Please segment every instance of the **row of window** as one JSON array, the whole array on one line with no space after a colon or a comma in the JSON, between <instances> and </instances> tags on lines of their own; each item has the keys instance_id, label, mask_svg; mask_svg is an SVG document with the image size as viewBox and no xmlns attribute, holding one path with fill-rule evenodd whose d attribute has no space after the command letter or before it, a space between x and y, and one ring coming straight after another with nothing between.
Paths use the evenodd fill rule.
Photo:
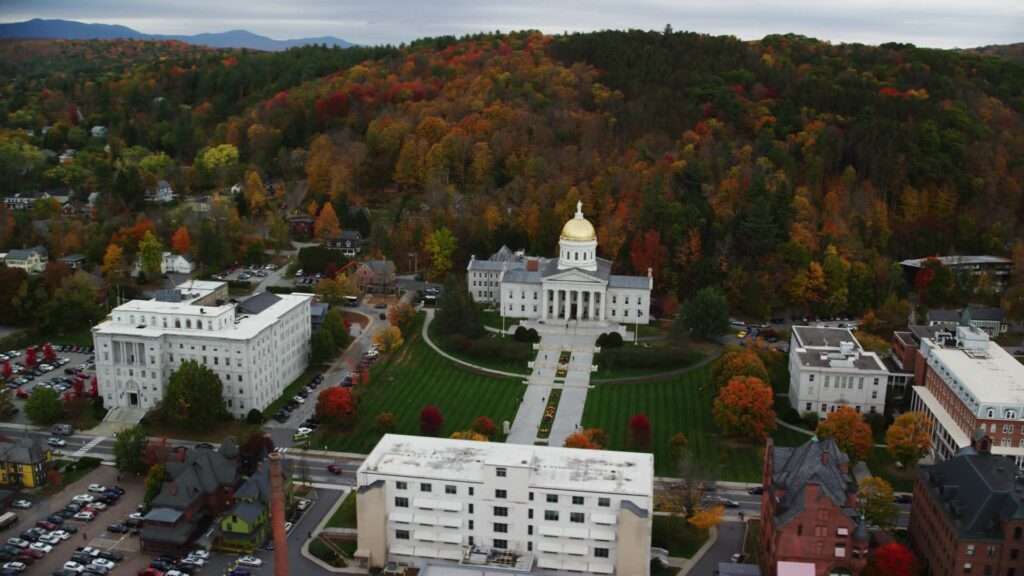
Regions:
<instances>
[{"instance_id":1,"label":"row of window","mask_svg":"<svg viewBox=\"0 0 1024 576\"><path fill-rule=\"evenodd\" d=\"M593 556L596 558L610 558L610 549L603 547L595 547L593 550ZM494 539L492 542L492 548L501 550L505 550L509 549L509 545L507 539ZM395 538L398 540L411 540L411 534L409 530L403 529L397 529L395 532ZM475 545L474 536L468 536L468 543L470 546ZM533 542L527 542L527 551L533 551ZM502 533L508 530L497 530L496 528L495 532ZM566 554L582 556L586 554L573 554L569 552Z\"/></svg>"},{"instance_id":2,"label":"row of window","mask_svg":"<svg viewBox=\"0 0 1024 576\"><path fill-rule=\"evenodd\" d=\"M834 412L840 408L841 404L830 404L822 403L820 413ZM807 402L804 409L809 412L813 410L811 402ZM876 406L869 406L869 413L876 413ZM854 405L856 412L860 413L862 409L861 405Z\"/></svg>"},{"instance_id":3,"label":"row of window","mask_svg":"<svg viewBox=\"0 0 1024 576\"><path fill-rule=\"evenodd\" d=\"M450 484L444 484L444 493L448 495L458 495L458 486ZM433 493L433 483L419 482L419 492ZM576 505L585 505L586 497L578 495L571 495L571 504ZM560 496L556 494L545 494L545 502L555 504L560 503ZM610 507L611 502L609 497L598 497L598 507ZM507 489L495 489L495 499L507 499ZM409 490L408 481L396 481L395 486L397 490ZM403 507L408 507L408 499L404 497L396 497L396 506ZM495 516L507 516L507 507L495 507ZM496 472L497 477L507 477L507 468L497 467ZM468 496L475 496L475 488L471 485L468 489ZM528 494L529 501L534 501L534 492ZM402 501L405 505L399 505L397 501ZM472 504L470 504L470 512L472 512ZM499 510L505 513L499 514Z\"/></svg>"}]
</instances>

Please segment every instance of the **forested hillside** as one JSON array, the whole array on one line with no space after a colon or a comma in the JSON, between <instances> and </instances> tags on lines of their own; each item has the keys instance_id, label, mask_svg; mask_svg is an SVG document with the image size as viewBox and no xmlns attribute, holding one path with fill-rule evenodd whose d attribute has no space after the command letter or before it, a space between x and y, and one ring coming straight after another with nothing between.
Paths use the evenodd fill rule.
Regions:
<instances>
[{"instance_id":1,"label":"forested hillside","mask_svg":"<svg viewBox=\"0 0 1024 576\"><path fill-rule=\"evenodd\" d=\"M601 252L624 274L654 269L658 293L686 298L700 285L719 284L735 309L760 317L790 307L827 315L860 313L907 288L894 261L939 253L1009 253L1020 232L1024 154L1024 66L1003 59L902 45L834 45L798 36L773 36L757 42L687 33L629 31L549 37L534 32L425 40L398 48L332 50L312 47L273 54L203 50L168 44L157 57L89 70L51 53L42 55L49 67L67 66L68 74L29 75L17 63L0 68L10 78L1 97L0 167L7 191L65 183L82 193L110 190L126 206L136 206L144 185L164 176L186 194L200 194L239 181L248 170L288 180L308 178L307 202L368 205L379 210L372 233L384 254L419 253L429 263L424 239L434 230L446 226L458 236L455 270L473 253L484 257L503 243L549 255L578 198L598 229ZM111 150L83 154L69 166L54 167L35 154L38 148L89 147L83 130L97 124L108 126ZM145 48L124 42L80 44L102 61L105 47L138 55ZM54 125L40 143L14 130ZM946 298L963 302L975 287L961 281ZM226 153L227 165L212 163L211 149Z\"/></svg>"}]
</instances>

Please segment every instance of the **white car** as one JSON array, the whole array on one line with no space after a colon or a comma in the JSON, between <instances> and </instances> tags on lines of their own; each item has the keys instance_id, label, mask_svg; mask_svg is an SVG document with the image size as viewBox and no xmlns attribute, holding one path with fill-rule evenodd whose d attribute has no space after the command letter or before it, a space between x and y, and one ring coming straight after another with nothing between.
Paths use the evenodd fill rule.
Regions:
<instances>
[{"instance_id":1,"label":"white car","mask_svg":"<svg viewBox=\"0 0 1024 576\"><path fill-rule=\"evenodd\" d=\"M40 536L37 540L46 544L55 545L59 544L62 540L59 536L51 532Z\"/></svg>"},{"instance_id":2,"label":"white car","mask_svg":"<svg viewBox=\"0 0 1024 576\"><path fill-rule=\"evenodd\" d=\"M286 533L291 531L290 530L292 529L293 525L291 522L286 522L285 525L285 529Z\"/></svg>"},{"instance_id":3,"label":"white car","mask_svg":"<svg viewBox=\"0 0 1024 576\"><path fill-rule=\"evenodd\" d=\"M112 570L116 565L113 561L103 558L94 558L91 564L96 566L100 566L108 570Z\"/></svg>"},{"instance_id":4,"label":"white car","mask_svg":"<svg viewBox=\"0 0 1024 576\"><path fill-rule=\"evenodd\" d=\"M48 445L54 447L62 447L66 446L67 442L63 439L52 437L47 440Z\"/></svg>"},{"instance_id":5,"label":"white car","mask_svg":"<svg viewBox=\"0 0 1024 576\"><path fill-rule=\"evenodd\" d=\"M209 552L205 550L201 549L196 549L188 554L188 556L196 557L205 560L209 559Z\"/></svg>"},{"instance_id":6,"label":"white car","mask_svg":"<svg viewBox=\"0 0 1024 576\"><path fill-rule=\"evenodd\" d=\"M32 504L29 500L20 499L12 502L11 507L18 509L28 509L32 507Z\"/></svg>"},{"instance_id":7,"label":"white car","mask_svg":"<svg viewBox=\"0 0 1024 576\"><path fill-rule=\"evenodd\" d=\"M100 484L89 484L88 491L92 493L97 493L101 494L107 491L106 487Z\"/></svg>"},{"instance_id":8,"label":"white car","mask_svg":"<svg viewBox=\"0 0 1024 576\"><path fill-rule=\"evenodd\" d=\"M130 519L136 519L141 520L144 518L144 514L140 512L133 512L128 515L129 520ZM195 555L195 552L191 553Z\"/></svg>"},{"instance_id":9,"label":"white car","mask_svg":"<svg viewBox=\"0 0 1024 576\"><path fill-rule=\"evenodd\" d=\"M90 511L83 511L75 514L71 517L75 520L90 522L95 518L95 513Z\"/></svg>"},{"instance_id":10,"label":"white car","mask_svg":"<svg viewBox=\"0 0 1024 576\"><path fill-rule=\"evenodd\" d=\"M304 404L306 400L306 399L301 396L297 395L292 399L296 402L300 404Z\"/></svg>"},{"instance_id":11,"label":"white car","mask_svg":"<svg viewBox=\"0 0 1024 576\"><path fill-rule=\"evenodd\" d=\"M82 564L72 561L67 561L63 566L63 570L69 570L74 572L79 573L83 572L85 568Z\"/></svg>"},{"instance_id":12,"label":"white car","mask_svg":"<svg viewBox=\"0 0 1024 576\"><path fill-rule=\"evenodd\" d=\"M30 545L30 549L42 551L45 554L47 554L53 550L53 546L42 542L35 542Z\"/></svg>"},{"instance_id":13,"label":"white car","mask_svg":"<svg viewBox=\"0 0 1024 576\"><path fill-rule=\"evenodd\" d=\"M91 503L95 501L95 497L91 495L87 494L79 494L81 495L76 495L73 499L74 502L83 503Z\"/></svg>"},{"instance_id":14,"label":"white car","mask_svg":"<svg viewBox=\"0 0 1024 576\"><path fill-rule=\"evenodd\" d=\"M106 509L107 505L102 502L97 502L89 503L88 508L94 511L101 511Z\"/></svg>"},{"instance_id":15,"label":"white car","mask_svg":"<svg viewBox=\"0 0 1024 576\"><path fill-rule=\"evenodd\" d=\"M13 537L7 540L7 544L23 549L28 548L30 544L28 541L19 538Z\"/></svg>"},{"instance_id":16,"label":"white car","mask_svg":"<svg viewBox=\"0 0 1024 576\"><path fill-rule=\"evenodd\" d=\"M60 541L65 541L69 539L71 535L70 533L64 530L55 530L48 535L58 538Z\"/></svg>"},{"instance_id":17,"label":"white car","mask_svg":"<svg viewBox=\"0 0 1024 576\"><path fill-rule=\"evenodd\" d=\"M254 567L260 567L263 565L263 561L259 558L254 556L243 556L238 559L238 564L243 566Z\"/></svg>"},{"instance_id":18,"label":"white car","mask_svg":"<svg viewBox=\"0 0 1024 576\"><path fill-rule=\"evenodd\" d=\"M22 572L28 567L24 563L16 561L11 561L13 562L8 562L3 564L3 569L14 570L18 572Z\"/></svg>"},{"instance_id":19,"label":"white car","mask_svg":"<svg viewBox=\"0 0 1024 576\"><path fill-rule=\"evenodd\" d=\"M299 427L294 434L309 435L313 433L313 429L306 427Z\"/></svg>"}]
</instances>

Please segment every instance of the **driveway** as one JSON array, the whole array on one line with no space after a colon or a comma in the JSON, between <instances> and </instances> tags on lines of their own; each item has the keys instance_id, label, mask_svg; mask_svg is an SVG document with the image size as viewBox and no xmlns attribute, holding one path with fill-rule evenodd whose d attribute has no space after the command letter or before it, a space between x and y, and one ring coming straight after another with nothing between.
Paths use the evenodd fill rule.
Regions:
<instances>
[{"instance_id":1,"label":"driveway","mask_svg":"<svg viewBox=\"0 0 1024 576\"><path fill-rule=\"evenodd\" d=\"M690 569L689 574L696 576L705 576L714 574L720 562L731 563L731 555L742 551L744 535L744 523L727 521L718 526L718 537L715 543L709 548L701 559Z\"/></svg>"}]
</instances>

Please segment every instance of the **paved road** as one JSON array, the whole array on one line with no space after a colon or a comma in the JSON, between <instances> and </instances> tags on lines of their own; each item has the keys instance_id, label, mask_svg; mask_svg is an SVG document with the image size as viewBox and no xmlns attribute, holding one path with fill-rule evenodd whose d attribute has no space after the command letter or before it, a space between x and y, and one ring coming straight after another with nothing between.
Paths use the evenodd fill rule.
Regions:
<instances>
[{"instance_id":1,"label":"paved road","mask_svg":"<svg viewBox=\"0 0 1024 576\"><path fill-rule=\"evenodd\" d=\"M694 566L689 573L695 576L709 576L714 574L718 567L719 562L730 563L732 554L742 551L744 532L744 524L737 521L726 521L718 526L718 539Z\"/></svg>"}]
</instances>

